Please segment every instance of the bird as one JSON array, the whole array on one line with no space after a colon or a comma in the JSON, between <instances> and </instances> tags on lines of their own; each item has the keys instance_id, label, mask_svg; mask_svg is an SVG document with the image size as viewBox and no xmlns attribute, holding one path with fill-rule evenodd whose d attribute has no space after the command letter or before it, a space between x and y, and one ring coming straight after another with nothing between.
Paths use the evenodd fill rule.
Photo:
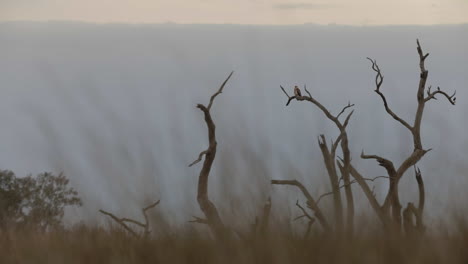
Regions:
<instances>
[{"instance_id":1,"label":"bird","mask_svg":"<svg viewBox=\"0 0 468 264\"><path fill-rule=\"evenodd\" d=\"M297 97L302 97L301 92L301 91L297 85L294 87L294 95Z\"/></svg>"}]
</instances>

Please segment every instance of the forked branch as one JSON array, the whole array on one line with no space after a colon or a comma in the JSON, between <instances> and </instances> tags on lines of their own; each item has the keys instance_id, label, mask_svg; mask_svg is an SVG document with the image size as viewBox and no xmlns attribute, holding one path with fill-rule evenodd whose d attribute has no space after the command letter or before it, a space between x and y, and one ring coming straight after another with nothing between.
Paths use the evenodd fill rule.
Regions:
<instances>
[{"instance_id":1,"label":"forked branch","mask_svg":"<svg viewBox=\"0 0 468 264\"><path fill-rule=\"evenodd\" d=\"M426 102L432 99L437 100L436 95L439 94L443 96L453 105L457 104L456 103L456 91L451 95L448 94L440 89L440 87L437 87L437 90L433 91L431 91L431 86L429 86L427 92L427 97L423 100Z\"/></svg>"},{"instance_id":2,"label":"forked branch","mask_svg":"<svg viewBox=\"0 0 468 264\"><path fill-rule=\"evenodd\" d=\"M300 189L304 196L306 197L307 201L307 206L313 211L315 216L318 220L323 228L327 231L331 231L331 228L323 213L316 203L314 199L303 185L303 184L296 180L273 180L270 182L274 185L288 185L295 186Z\"/></svg>"},{"instance_id":3,"label":"forked branch","mask_svg":"<svg viewBox=\"0 0 468 264\"><path fill-rule=\"evenodd\" d=\"M381 98L384 104L385 109L387 113L397 121L407 128L411 131L412 131L412 126L407 123L406 121L401 118L395 113L392 111L388 104L387 100L385 96L381 91L380 89L384 78L378 65L376 61L377 60L372 60L371 58L367 57L367 58L372 64L372 69L376 72L375 83L376 88L375 91Z\"/></svg>"},{"instance_id":4,"label":"forked branch","mask_svg":"<svg viewBox=\"0 0 468 264\"><path fill-rule=\"evenodd\" d=\"M305 217L306 219L307 217L308 221L306 232L304 234L304 238L306 238L308 237L312 226L315 222L315 218L311 216L307 212L304 207L303 207L300 205L298 199L296 202L296 206L302 211L302 215L299 216L293 219L295 220L292 221L295 221Z\"/></svg>"},{"instance_id":5,"label":"forked branch","mask_svg":"<svg viewBox=\"0 0 468 264\"><path fill-rule=\"evenodd\" d=\"M140 227L143 228L144 234L145 238L146 237L151 233L149 221L147 214L147 211L157 206L160 202L160 200L159 200L155 202L146 207L142 208L142 213L144 217L144 223L138 221L133 219L127 218L120 218L109 212L103 210L99 210L99 212L103 214L108 216L116 222L132 235L136 237L140 237L139 236L138 232L134 231L127 223L131 223Z\"/></svg>"},{"instance_id":6,"label":"forked branch","mask_svg":"<svg viewBox=\"0 0 468 264\"><path fill-rule=\"evenodd\" d=\"M211 108L215 98L220 94L221 94L226 84L229 80L233 74L235 72L233 71L232 71L221 85L219 89L216 93L211 96L209 104L207 108L209 111Z\"/></svg>"}]
</instances>

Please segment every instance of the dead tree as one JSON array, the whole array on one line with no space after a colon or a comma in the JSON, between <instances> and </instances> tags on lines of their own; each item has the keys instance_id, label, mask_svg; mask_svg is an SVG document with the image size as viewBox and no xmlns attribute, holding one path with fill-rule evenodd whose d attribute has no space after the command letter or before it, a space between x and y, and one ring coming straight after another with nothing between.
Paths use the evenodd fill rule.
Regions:
<instances>
[{"instance_id":1,"label":"dead tree","mask_svg":"<svg viewBox=\"0 0 468 264\"><path fill-rule=\"evenodd\" d=\"M428 71L425 67L425 61L429 53L424 54L420 45L419 40L417 40L417 51L419 56L420 78L416 96L417 102L417 109L415 115L414 123L412 125L399 116L391 109L385 96L381 90L382 83L384 78L376 60L368 59L372 64L372 69L376 72L375 83L376 88L375 91L381 98L387 113L409 131L412 136L414 148L411 154L396 168L393 162L381 156L375 155L365 155L363 151L360 158L367 159L374 159L387 171L389 178L389 188L382 210L386 213L390 210L393 224L397 230L401 230L401 205L399 197L398 185L402 177L410 167L415 166L426 153L431 150L423 148L421 136L421 125L424 111L426 104L432 99L436 100L437 95L443 96L453 105L455 105L456 99L456 92L450 95L443 91L439 87L433 92L430 85L426 90L426 84L428 76ZM424 205L424 188L419 187L421 201ZM423 186L422 178L417 176L419 186ZM411 205L409 210L417 212L420 210L412 210Z\"/></svg>"},{"instance_id":2,"label":"dead tree","mask_svg":"<svg viewBox=\"0 0 468 264\"><path fill-rule=\"evenodd\" d=\"M288 98L286 106L288 106L292 100L296 99L298 101L308 101L320 109L324 115L336 125L340 132L338 138L332 143L330 148L326 145L325 135L320 135L318 141L329 177L332 188L334 204L335 223L337 231L341 231L343 222L343 209L339 184L339 180L335 161L337 148L340 146L343 154L343 168L340 172L345 185L346 209L347 209L346 218L346 230L351 233L353 232L354 222L354 200L351 185L350 175L351 161L351 156L348 144L348 137L346 128L354 111L349 112L343 122L339 119L346 111L354 106L354 104L349 103L341 109L341 110L337 115L333 115L330 111L311 95L306 86L304 86L304 90L309 95L298 95L290 96L282 86L279 86Z\"/></svg>"},{"instance_id":3,"label":"dead tree","mask_svg":"<svg viewBox=\"0 0 468 264\"><path fill-rule=\"evenodd\" d=\"M375 83L376 87L375 92L381 97L386 111L390 116L410 131L413 138L414 150L397 168L390 160L378 155L366 155L362 150L361 159L375 159L379 165L385 168L388 176L372 178L364 178L351 163L351 159L346 128L353 111L349 113L343 122L338 118L354 105L349 103L335 116L312 96L304 85L304 89L308 96L297 93L293 96L289 95L284 88L280 86L288 98L287 107L293 100L310 102L319 108L329 120L335 123L340 132L338 138L332 143L330 149L326 143L325 136L321 135L319 139L319 144L332 187L332 191L321 196L315 201L302 184L296 181L272 181L273 184L286 184L298 186L307 197L308 204L324 229L330 229L328 222L317 204L323 196L333 195L336 228L339 232L342 221L342 206L340 189L345 188L347 207L347 231L352 231L353 226L354 206L351 184L358 183L381 222L387 227L395 227L399 232L402 222L401 217L402 213L398 190L398 185L402 177L408 169L416 164L430 149L423 149L421 138L421 124L425 106L432 99L436 100L437 95L444 97L454 106L456 101L455 93L450 95L438 88L433 92L430 85L426 90L426 84L428 72L425 68L425 60L429 54L424 54L418 40L417 43L417 51L419 56L420 78L417 93L417 108L414 123L411 124L400 117L391 109L385 96L381 91L381 86L384 78L376 61L368 58L372 63L372 69L376 72ZM424 183L419 169L415 169L419 193L419 203L417 208L413 203L409 203L404 212L404 220L405 230L416 230L421 233L424 229L422 216L424 207L425 196ZM379 178L387 178L389 182L388 192L381 206L376 197L367 182ZM342 148L343 158L336 159L336 152L338 145ZM337 174L337 165L341 174L340 179ZM344 185L339 185L342 178ZM354 180L349 179L351 174ZM412 220L414 216L416 223Z\"/></svg>"},{"instance_id":4,"label":"dead tree","mask_svg":"<svg viewBox=\"0 0 468 264\"><path fill-rule=\"evenodd\" d=\"M223 89L233 73L232 71L221 85L217 92L214 93L211 97L207 107L201 103L196 106L203 112L208 131L208 140L209 144L208 148L200 153L197 159L188 166L190 167L200 162L204 158L203 165L199 175L198 183L197 200L201 210L204 214L206 218L195 217L191 222L196 223L207 224L217 238L224 238L227 234L227 230L223 223L215 206L210 200L208 196L208 179L211 168L216 155L217 144L216 137L215 125L210 112L211 108L216 97L222 93Z\"/></svg>"},{"instance_id":5,"label":"dead tree","mask_svg":"<svg viewBox=\"0 0 468 264\"><path fill-rule=\"evenodd\" d=\"M160 202L160 200L159 200L155 202L146 207L142 208L142 213L144 217L144 223L141 222L133 219L127 218L120 218L111 213L108 212L101 209L101 210L98 211L103 214L108 216L121 226L127 231L131 234L136 237L140 237L140 233L134 230L128 223L131 224L138 226L142 228L143 228L143 233L144 237L148 237L151 232L150 227L149 220L146 212L150 209L151 209L157 206Z\"/></svg>"}]
</instances>

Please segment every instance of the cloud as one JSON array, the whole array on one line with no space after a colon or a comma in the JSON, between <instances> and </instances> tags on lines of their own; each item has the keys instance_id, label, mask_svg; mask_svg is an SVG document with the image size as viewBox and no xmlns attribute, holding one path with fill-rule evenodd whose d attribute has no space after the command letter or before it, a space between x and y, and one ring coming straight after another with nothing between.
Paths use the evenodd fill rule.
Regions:
<instances>
[{"instance_id":1,"label":"cloud","mask_svg":"<svg viewBox=\"0 0 468 264\"><path fill-rule=\"evenodd\" d=\"M306 3L283 3L281 4L277 4L273 6L276 9L286 10L297 9L319 9L328 8L332 6L327 4Z\"/></svg>"}]
</instances>

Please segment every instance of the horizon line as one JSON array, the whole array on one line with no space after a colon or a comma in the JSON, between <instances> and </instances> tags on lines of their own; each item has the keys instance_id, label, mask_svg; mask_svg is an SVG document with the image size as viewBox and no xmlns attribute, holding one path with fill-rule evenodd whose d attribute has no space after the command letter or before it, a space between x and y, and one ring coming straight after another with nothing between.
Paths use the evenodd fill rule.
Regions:
<instances>
[{"instance_id":1,"label":"horizon line","mask_svg":"<svg viewBox=\"0 0 468 264\"><path fill-rule=\"evenodd\" d=\"M59 23L98 25L117 25L140 26L174 25L187 26L285 26L283 27L292 26L314 26L347 27L423 27L446 26L467 26L468 22L460 23L452 23L430 24L350 24L328 23L327 24L310 22L285 24L262 24L240 23L181 23L169 21L165 22L120 22L116 21L106 22L89 21L81 20L56 20L52 19L50 20L6 20L0 21L0 24L29 23L36 23L40 24L53 23L61 24Z\"/></svg>"}]
</instances>

